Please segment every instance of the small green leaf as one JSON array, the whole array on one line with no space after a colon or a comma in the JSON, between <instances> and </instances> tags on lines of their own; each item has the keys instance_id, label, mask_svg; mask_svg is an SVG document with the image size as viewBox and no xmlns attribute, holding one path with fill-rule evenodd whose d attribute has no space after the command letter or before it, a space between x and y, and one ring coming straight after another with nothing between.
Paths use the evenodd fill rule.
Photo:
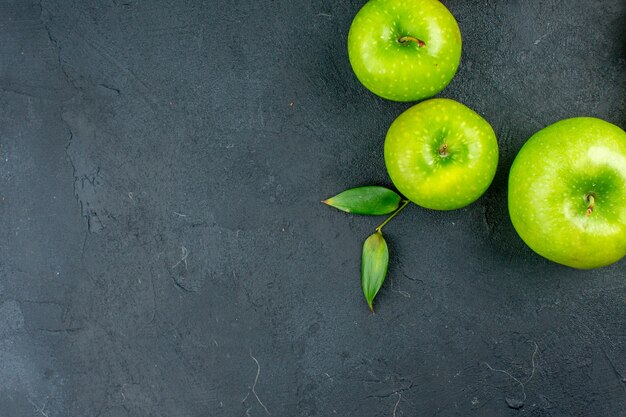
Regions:
<instances>
[{"instance_id":1,"label":"small green leaf","mask_svg":"<svg viewBox=\"0 0 626 417\"><path fill-rule=\"evenodd\" d=\"M366 300L371 311L374 312L373 305L373 301L382 286L386 276L388 265L389 254L387 245L380 231L378 231L367 238L363 245L361 274L362 276L362 287Z\"/></svg>"},{"instance_id":2,"label":"small green leaf","mask_svg":"<svg viewBox=\"0 0 626 417\"><path fill-rule=\"evenodd\" d=\"M391 213L399 207L402 198L395 192L384 187L378 186L365 186L349 189L322 202L323 203L349 213L365 215L383 215Z\"/></svg>"}]
</instances>

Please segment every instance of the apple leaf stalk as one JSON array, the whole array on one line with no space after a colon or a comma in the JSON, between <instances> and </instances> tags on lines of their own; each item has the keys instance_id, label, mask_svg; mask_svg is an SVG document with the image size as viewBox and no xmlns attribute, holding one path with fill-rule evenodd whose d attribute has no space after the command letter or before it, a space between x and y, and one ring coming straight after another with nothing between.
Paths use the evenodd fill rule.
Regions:
<instances>
[{"instance_id":1,"label":"apple leaf stalk","mask_svg":"<svg viewBox=\"0 0 626 417\"><path fill-rule=\"evenodd\" d=\"M409 42L414 42L419 48L426 47L425 42L419 39L412 36L403 36L397 40L401 43L403 44Z\"/></svg>"},{"instance_id":2,"label":"apple leaf stalk","mask_svg":"<svg viewBox=\"0 0 626 417\"><path fill-rule=\"evenodd\" d=\"M590 193L585 196L585 201L589 204L586 211L586 215L588 218L592 214L595 207L595 199L594 195Z\"/></svg>"},{"instance_id":3,"label":"apple leaf stalk","mask_svg":"<svg viewBox=\"0 0 626 417\"><path fill-rule=\"evenodd\" d=\"M378 215L391 214L385 221L376 228L374 233L365 240L362 251L361 278L363 293L370 309L374 314L373 302L385 280L387 272L389 255L388 247L382 233L382 228L409 204L409 200L404 199L397 193L384 187L376 186L365 186L350 189L323 201L323 203L348 213L367 215Z\"/></svg>"}]
</instances>

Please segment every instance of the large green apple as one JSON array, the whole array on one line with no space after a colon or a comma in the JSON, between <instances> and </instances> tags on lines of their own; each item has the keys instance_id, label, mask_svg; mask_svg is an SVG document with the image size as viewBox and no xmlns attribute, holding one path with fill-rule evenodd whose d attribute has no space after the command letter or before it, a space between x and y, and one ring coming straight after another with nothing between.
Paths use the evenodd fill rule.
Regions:
<instances>
[{"instance_id":1,"label":"large green apple","mask_svg":"<svg viewBox=\"0 0 626 417\"><path fill-rule=\"evenodd\" d=\"M445 88L453 78L460 61L462 44L460 31L455 19L446 7L438 0L370 0L362 8L353 20L348 37L348 46L349 60L358 79L372 92L384 98L397 101L416 101L433 96Z\"/></svg>"},{"instance_id":2,"label":"large green apple","mask_svg":"<svg viewBox=\"0 0 626 417\"><path fill-rule=\"evenodd\" d=\"M387 133L384 149L385 160L388 172L396 188L414 203L427 208L441 210L450 210L464 207L479 198L486 190L492 181L498 164L498 146L495 134L491 126L479 115L464 105L450 99L431 99L411 107L395 120Z\"/></svg>"},{"instance_id":3,"label":"large green apple","mask_svg":"<svg viewBox=\"0 0 626 417\"><path fill-rule=\"evenodd\" d=\"M509 178L509 210L512 222L516 230L529 247L539 254L553 261L576 268L587 269L608 265L617 261L626 255L626 133L617 126L595 118L574 118L561 121L543 129L530 138L522 148L512 166Z\"/></svg>"}]
</instances>

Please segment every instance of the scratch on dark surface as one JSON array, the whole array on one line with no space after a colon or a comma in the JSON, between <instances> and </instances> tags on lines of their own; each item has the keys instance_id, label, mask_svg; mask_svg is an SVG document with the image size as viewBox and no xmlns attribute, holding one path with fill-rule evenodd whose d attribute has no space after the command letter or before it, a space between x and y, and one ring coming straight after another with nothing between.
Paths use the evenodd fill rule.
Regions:
<instances>
[{"instance_id":1,"label":"scratch on dark surface","mask_svg":"<svg viewBox=\"0 0 626 417\"><path fill-rule=\"evenodd\" d=\"M62 72L63 73L67 83L76 90L80 90L76 86L71 79L64 66L62 61L61 54L61 49L58 40L54 38L44 18L44 13L43 0L39 0L38 4L40 9L40 19L49 41L56 50L56 55L59 67Z\"/></svg>"},{"instance_id":2,"label":"scratch on dark surface","mask_svg":"<svg viewBox=\"0 0 626 417\"><path fill-rule=\"evenodd\" d=\"M265 411L267 415L271 415L267 408L263 403L259 397L256 391L256 385L257 385L260 374L261 368L259 363L257 359L253 356L251 352L250 351L249 355L254 361L257 366L257 372L252 386L251 387L251 391L260 405L262 406ZM249 392L244 399L241 401L244 402L248 398Z\"/></svg>"},{"instance_id":3,"label":"scratch on dark surface","mask_svg":"<svg viewBox=\"0 0 626 417\"><path fill-rule=\"evenodd\" d=\"M411 294L406 291L400 290L395 289L395 280L394 280L390 278L390 286L393 292L396 292L406 298L411 298Z\"/></svg>"},{"instance_id":4,"label":"scratch on dark surface","mask_svg":"<svg viewBox=\"0 0 626 417\"><path fill-rule=\"evenodd\" d=\"M81 216L85 218L87 223L87 229L89 233L96 233L102 230L104 226L97 213L85 205L81 198L78 187L80 182L84 183L80 177L74 160L71 155L70 150L75 136L70 123L65 119L62 107L61 112L61 119L68 131L69 138L65 146L65 150L66 158L70 164L72 169L73 185L73 192L76 200L80 208ZM80 94L80 89L75 83L64 65L62 57L62 49L59 40L54 37L44 17L45 10L43 0L39 0L40 20L48 38L49 43L53 46L57 60L58 66L64 77L66 82L76 93ZM102 83L98 86L114 91L119 95L121 91L114 87ZM86 177L85 177L92 187L96 185ZM117 63L113 59L112 62Z\"/></svg>"},{"instance_id":5,"label":"scratch on dark surface","mask_svg":"<svg viewBox=\"0 0 626 417\"><path fill-rule=\"evenodd\" d=\"M84 237L83 242L81 249L81 261L82 259L83 261L86 248L88 238L89 234L90 233L86 232Z\"/></svg>"},{"instance_id":6,"label":"scratch on dark surface","mask_svg":"<svg viewBox=\"0 0 626 417\"><path fill-rule=\"evenodd\" d=\"M534 45L537 45L544 39L548 36L550 35L550 31L548 31L533 42ZM547 29L551 28L550 27L550 23L547 24Z\"/></svg>"},{"instance_id":7,"label":"scratch on dark surface","mask_svg":"<svg viewBox=\"0 0 626 417\"><path fill-rule=\"evenodd\" d=\"M69 124L63 120L68 130L69 136L65 146L65 151L66 157L71 166L72 170L73 182L73 193L75 198L77 202L81 207L81 213L83 212L82 207L82 203L80 202L78 190L77 185L78 187L79 178L77 174L77 169L72 157L69 152L72 142L74 138L73 133Z\"/></svg>"},{"instance_id":8,"label":"scratch on dark surface","mask_svg":"<svg viewBox=\"0 0 626 417\"><path fill-rule=\"evenodd\" d=\"M80 331L83 330L83 327L76 327L74 328L53 329L39 328L35 330L45 332L50 333L75 333Z\"/></svg>"},{"instance_id":9,"label":"scratch on dark surface","mask_svg":"<svg viewBox=\"0 0 626 417\"><path fill-rule=\"evenodd\" d=\"M189 253L186 247L185 246L181 246L181 252L182 252L180 260L175 264L172 267L173 270L175 268L182 263L184 264L186 270L187 268L188 270L188 262L187 260Z\"/></svg>"},{"instance_id":10,"label":"scratch on dark surface","mask_svg":"<svg viewBox=\"0 0 626 417\"><path fill-rule=\"evenodd\" d=\"M618 368L610 357L606 349L602 344L598 344L602 351L603 355L611 367L613 372L620 382L626 383L626 378ZM599 339L603 340L609 345L614 348L614 344L611 338L607 336L603 330L601 325L596 321L592 319L591 322L596 330L600 335ZM588 333L597 337L594 332L586 323L582 321L580 317L576 316L578 322ZM616 288L607 288L608 291L614 291ZM620 285L617 289L621 290L622 288Z\"/></svg>"},{"instance_id":11,"label":"scratch on dark surface","mask_svg":"<svg viewBox=\"0 0 626 417\"><path fill-rule=\"evenodd\" d=\"M533 342L534 346L535 344L535 349L531 358L531 361L532 369L530 377L524 382L527 383L531 381L535 373L536 367L535 359L538 352L538 346L536 342Z\"/></svg>"},{"instance_id":12,"label":"scratch on dark surface","mask_svg":"<svg viewBox=\"0 0 626 417\"><path fill-rule=\"evenodd\" d=\"M30 303L44 305L50 304L59 306L60 307L67 308L66 304L60 302L48 300L36 300L20 299L16 299L14 300L20 303Z\"/></svg>"},{"instance_id":13,"label":"scratch on dark surface","mask_svg":"<svg viewBox=\"0 0 626 417\"><path fill-rule=\"evenodd\" d=\"M41 407L37 406L30 398L28 400L33 407L35 407L35 411L39 414L43 415L45 417L49 417L45 410L47 404L48 398L47 396L46 399Z\"/></svg>"},{"instance_id":14,"label":"scratch on dark surface","mask_svg":"<svg viewBox=\"0 0 626 417\"><path fill-rule=\"evenodd\" d=\"M410 382L408 386L397 389L387 394L371 395L370 395L365 398L376 398L380 399L384 398L388 398L395 395L398 395L406 391L410 391L411 389L415 387L416 384L414 382ZM379 381L374 381L377 382L381 382Z\"/></svg>"},{"instance_id":15,"label":"scratch on dark surface","mask_svg":"<svg viewBox=\"0 0 626 417\"><path fill-rule=\"evenodd\" d=\"M183 285L174 277L172 277L173 283L174 281L175 286L182 290L186 292L191 293L197 292L196 290L192 288L188 288Z\"/></svg>"},{"instance_id":16,"label":"scratch on dark surface","mask_svg":"<svg viewBox=\"0 0 626 417\"><path fill-rule=\"evenodd\" d=\"M396 412L399 404L402 398L401 393L397 393L398 397L398 399L393 409L393 413L392 416L395 417L396 417Z\"/></svg>"},{"instance_id":17,"label":"scratch on dark surface","mask_svg":"<svg viewBox=\"0 0 626 417\"><path fill-rule=\"evenodd\" d=\"M115 87L113 87L103 83L100 83L99 86L103 88L114 92L118 94L116 95L120 95L121 94L121 90Z\"/></svg>"},{"instance_id":18,"label":"scratch on dark surface","mask_svg":"<svg viewBox=\"0 0 626 417\"><path fill-rule=\"evenodd\" d=\"M68 132L68 139L64 148L67 161L68 161L72 169L73 187L73 193L78 204L79 204L81 211L81 215L87 219L87 228L90 233L91 231L89 216L84 215L83 205L80 199L78 191L78 185L79 179L76 165L69 151L73 141L74 135L70 124L63 118L63 110L61 110L61 115L60 117ZM61 55L61 48L59 42L53 35L44 17L44 11L43 0L39 0L40 15L40 19L43 27L47 35L49 43L51 44L54 49L59 68L63 75L67 84L77 92L81 92L72 80L63 63Z\"/></svg>"},{"instance_id":19,"label":"scratch on dark surface","mask_svg":"<svg viewBox=\"0 0 626 417\"><path fill-rule=\"evenodd\" d=\"M198 290L192 286L189 287L184 284L184 276L177 276L174 272L170 272L170 276L175 285L180 289L184 291L190 293L194 293ZM184 267L183 273L188 270L188 260L189 252L185 246L181 246L181 257L172 267L171 265L171 270L174 270L182 264Z\"/></svg>"},{"instance_id":20,"label":"scratch on dark surface","mask_svg":"<svg viewBox=\"0 0 626 417\"><path fill-rule=\"evenodd\" d=\"M117 221L116 217L104 209L104 213L97 211L91 207L89 195L92 197L98 194L101 183L100 166L97 166L94 173L85 174L78 176L74 167L74 192L80 208L81 216L85 218L87 222L87 228L89 233L98 233L105 227L101 219L102 214L105 218ZM66 155L71 160L69 153L69 148L74 136L70 127L70 142L66 147ZM71 166L74 166L73 161Z\"/></svg>"},{"instance_id":21,"label":"scratch on dark surface","mask_svg":"<svg viewBox=\"0 0 626 417\"><path fill-rule=\"evenodd\" d=\"M83 42L100 55L113 64L120 70L129 76L130 79L135 80L137 84L141 86L144 91L143 96L149 99L150 103L154 105L158 105L158 102L151 92L153 89L151 88L143 81L129 68L125 66L114 57L106 52L103 47L93 42L89 42L83 39Z\"/></svg>"},{"instance_id":22,"label":"scratch on dark surface","mask_svg":"<svg viewBox=\"0 0 626 417\"><path fill-rule=\"evenodd\" d=\"M517 378L507 371L502 369L496 369L492 367L486 362L482 362L486 367L492 371L502 373L506 375L511 379L518 383L522 390L523 397L521 400L513 398L504 398L508 406L513 409L521 409L524 405L527 395L525 389L525 385L533 378L535 371L536 366L535 361L536 354L538 353L538 346L536 342L531 342L535 345L535 349L532 355L531 359L532 369L531 374L527 380L523 382Z\"/></svg>"},{"instance_id":23,"label":"scratch on dark surface","mask_svg":"<svg viewBox=\"0 0 626 417\"><path fill-rule=\"evenodd\" d=\"M604 356L611 366L612 369L616 376L620 382L626 382L626 379L622 374L617 368L614 363L609 356L604 347L601 347Z\"/></svg>"}]
</instances>

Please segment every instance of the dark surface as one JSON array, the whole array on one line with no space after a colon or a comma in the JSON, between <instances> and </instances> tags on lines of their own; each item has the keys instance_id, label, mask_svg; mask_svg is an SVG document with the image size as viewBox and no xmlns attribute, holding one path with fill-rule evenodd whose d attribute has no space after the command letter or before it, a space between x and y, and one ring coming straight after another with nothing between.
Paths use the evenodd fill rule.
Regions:
<instances>
[{"instance_id":1,"label":"dark surface","mask_svg":"<svg viewBox=\"0 0 626 417\"><path fill-rule=\"evenodd\" d=\"M348 216L324 206L318 201L352 186L389 183L382 156L384 133L394 118L411 105L380 100L358 84L349 67L345 45L350 21L364 1L167 1L3 0L0 4L0 226L0 416L168 416L264 416L303 416L626 416L626 262L586 273L553 264L533 254L514 233L506 211L506 175L516 152L532 133L561 118L588 114L626 126L626 5L623 0L523 1L445 1L459 21L464 39L462 66L452 84L441 94L471 106L492 123L501 144L501 161L494 184L483 198L464 210L441 213L411 207L385 228L391 251L390 274L372 317L363 301L359 280L360 244L382 219Z\"/></svg>"}]
</instances>

